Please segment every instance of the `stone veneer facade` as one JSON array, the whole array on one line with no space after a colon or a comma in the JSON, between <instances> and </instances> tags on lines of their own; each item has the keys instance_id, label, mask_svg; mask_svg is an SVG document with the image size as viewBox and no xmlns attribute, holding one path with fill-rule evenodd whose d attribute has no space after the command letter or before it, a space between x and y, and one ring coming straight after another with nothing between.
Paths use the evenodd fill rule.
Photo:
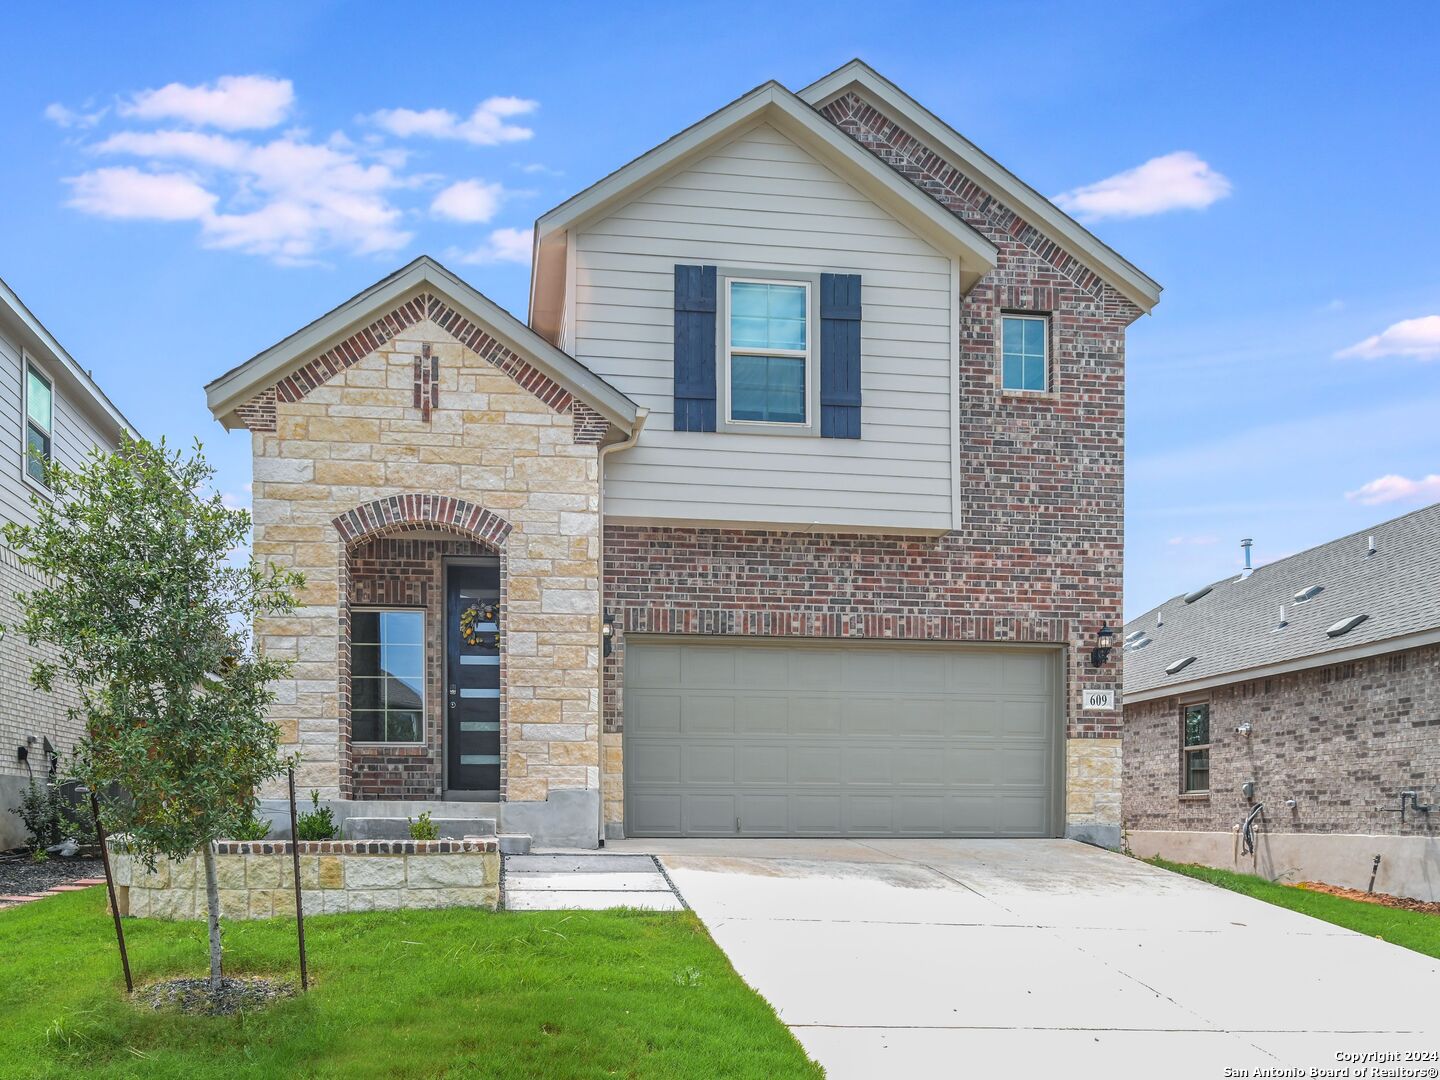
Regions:
<instances>
[{"instance_id":1,"label":"stone veneer facade","mask_svg":"<svg viewBox=\"0 0 1440 1080\"><path fill-rule=\"evenodd\" d=\"M500 901L500 856L495 838L458 841L302 841L299 848L301 900L306 915L384 910L470 906L496 910ZM216 845L216 870L222 918L241 920L295 915L294 859L289 841L219 841ZM137 861L119 845L111 845L117 905L121 915L175 920L204 919L206 912L204 872L199 853L182 860L158 860L153 871Z\"/></svg>"},{"instance_id":2,"label":"stone veneer facade","mask_svg":"<svg viewBox=\"0 0 1440 1080\"><path fill-rule=\"evenodd\" d=\"M290 616L260 620L257 635L266 652L296 661L272 712L288 749L303 753L298 782L328 798L442 797L440 663L443 648L439 591L440 560L460 554L498 553L502 571L502 787L509 801L543 801L556 789L594 791L598 815L600 695L599 672L599 423L564 391L434 296L420 294L237 411L253 432L255 555L307 575L300 609ZM427 736L423 746L351 745L348 724L348 606L380 600L410 603L427 609Z\"/></svg>"}]
</instances>

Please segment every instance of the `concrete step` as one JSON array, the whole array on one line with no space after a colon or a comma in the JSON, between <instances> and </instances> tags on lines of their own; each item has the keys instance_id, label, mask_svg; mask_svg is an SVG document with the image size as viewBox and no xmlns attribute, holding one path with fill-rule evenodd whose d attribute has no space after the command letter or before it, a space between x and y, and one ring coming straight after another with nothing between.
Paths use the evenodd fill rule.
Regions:
<instances>
[{"instance_id":1,"label":"concrete step","mask_svg":"<svg viewBox=\"0 0 1440 1080\"><path fill-rule=\"evenodd\" d=\"M532 838L529 834L501 834L498 836L499 848L502 855L513 856L524 856L530 853Z\"/></svg>"},{"instance_id":2,"label":"concrete step","mask_svg":"<svg viewBox=\"0 0 1440 1080\"><path fill-rule=\"evenodd\" d=\"M528 872L515 873L507 864L506 889L512 894L521 891L593 891L616 892L670 892L670 886L658 872L635 873L552 874Z\"/></svg>"},{"instance_id":3,"label":"concrete step","mask_svg":"<svg viewBox=\"0 0 1440 1080\"><path fill-rule=\"evenodd\" d=\"M349 816L343 821L341 830L343 839L358 840L402 840L411 838L410 826L413 819L409 817L362 816ZM492 837L496 835L496 820L492 818L431 817L431 822L439 829L439 837L443 839L462 839L466 836L483 836Z\"/></svg>"},{"instance_id":4,"label":"concrete step","mask_svg":"<svg viewBox=\"0 0 1440 1080\"><path fill-rule=\"evenodd\" d=\"M506 871L512 873L581 874L606 873L659 873L654 859L648 855L594 853L596 854L535 854L506 858Z\"/></svg>"},{"instance_id":5,"label":"concrete step","mask_svg":"<svg viewBox=\"0 0 1440 1080\"><path fill-rule=\"evenodd\" d=\"M603 910L611 908L627 908L656 911L682 911L684 906L672 892L545 891L541 890L514 893L507 890L506 905L507 910Z\"/></svg>"}]
</instances>

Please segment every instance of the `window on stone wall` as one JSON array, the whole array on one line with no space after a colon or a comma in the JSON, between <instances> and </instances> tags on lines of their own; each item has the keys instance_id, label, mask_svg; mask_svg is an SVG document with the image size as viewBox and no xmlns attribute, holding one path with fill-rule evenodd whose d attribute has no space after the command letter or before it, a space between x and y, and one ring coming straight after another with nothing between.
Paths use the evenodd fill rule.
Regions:
<instances>
[{"instance_id":1,"label":"window on stone wall","mask_svg":"<svg viewBox=\"0 0 1440 1080\"><path fill-rule=\"evenodd\" d=\"M1183 705L1182 711L1182 793L1209 792L1210 708L1208 701Z\"/></svg>"},{"instance_id":2,"label":"window on stone wall","mask_svg":"<svg viewBox=\"0 0 1440 1080\"><path fill-rule=\"evenodd\" d=\"M424 612L412 609L351 611L351 736L354 743L417 743L423 739L424 681Z\"/></svg>"},{"instance_id":3,"label":"window on stone wall","mask_svg":"<svg viewBox=\"0 0 1440 1080\"><path fill-rule=\"evenodd\" d=\"M1049 389L1048 356L1048 339L1049 322L1046 316L1007 314L1001 317L1002 388L1007 391L1045 392Z\"/></svg>"}]
</instances>

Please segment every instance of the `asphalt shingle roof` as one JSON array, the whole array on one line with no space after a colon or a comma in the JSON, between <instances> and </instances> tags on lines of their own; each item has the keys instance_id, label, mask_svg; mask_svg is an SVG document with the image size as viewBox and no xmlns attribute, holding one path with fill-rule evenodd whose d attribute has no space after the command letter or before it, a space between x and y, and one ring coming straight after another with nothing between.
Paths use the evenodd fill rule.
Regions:
<instances>
[{"instance_id":1,"label":"asphalt shingle roof","mask_svg":"<svg viewBox=\"0 0 1440 1080\"><path fill-rule=\"evenodd\" d=\"M1329 653L1440 628L1440 507L1440 503L1257 568L1247 579L1233 576L1214 583L1209 592L1188 605L1180 594L1126 624L1125 640L1142 630L1150 644L1124 650L1124 694L1145 693L1272 665L1292 663ZM1326 635L1329 628L1356 615L1369 616L1355 628L1335 638ZM1316 584L1324 588L1310 600L1297 602L1294 595ZM1165 669L1191 655L1195 661L1172 675ZM1376 554L1367 556L1367 538L1374 536ZM1283 604L1287 625L1277 629Z\"/></svg>"}]
</instances>

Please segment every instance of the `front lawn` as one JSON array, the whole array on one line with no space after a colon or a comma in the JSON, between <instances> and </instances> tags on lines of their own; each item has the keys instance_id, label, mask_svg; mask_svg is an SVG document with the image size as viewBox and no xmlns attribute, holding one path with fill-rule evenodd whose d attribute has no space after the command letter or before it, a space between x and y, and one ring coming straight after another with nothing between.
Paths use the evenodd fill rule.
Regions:
<instances>
[{"instance_id":1,"label":"front lawn","mask_svg":"<svg viewBox=\"0 0 1440 1080\"><path fill-rule=\"evenodd\" d=\"M408 911L307 918L312 991L257 1013L226 1018L141 1011L126 1000L103 888L91 888L0 912L0 1072L5 1077L423 1077L818 1077L820 1072L763 1000L744 984L691 913ZM125 928L137 984L205 972L204 923L163 923L127 918ZM293 919L225 924L227 973L297 977Z\"/></svg>"},{"instance_id":2,"label":"front lawn","mask_svg":"<svg viewBox=\"0 0 1440 1080\"><path fill-rule=\"evenodd\" d=\"M1157 858L1148 860L1154 865L1326 921L1440 959L1440 916L1351 900L1271 882L1259 877L1196 865L1175 863Z\"/></svg>"}]
</instances>

